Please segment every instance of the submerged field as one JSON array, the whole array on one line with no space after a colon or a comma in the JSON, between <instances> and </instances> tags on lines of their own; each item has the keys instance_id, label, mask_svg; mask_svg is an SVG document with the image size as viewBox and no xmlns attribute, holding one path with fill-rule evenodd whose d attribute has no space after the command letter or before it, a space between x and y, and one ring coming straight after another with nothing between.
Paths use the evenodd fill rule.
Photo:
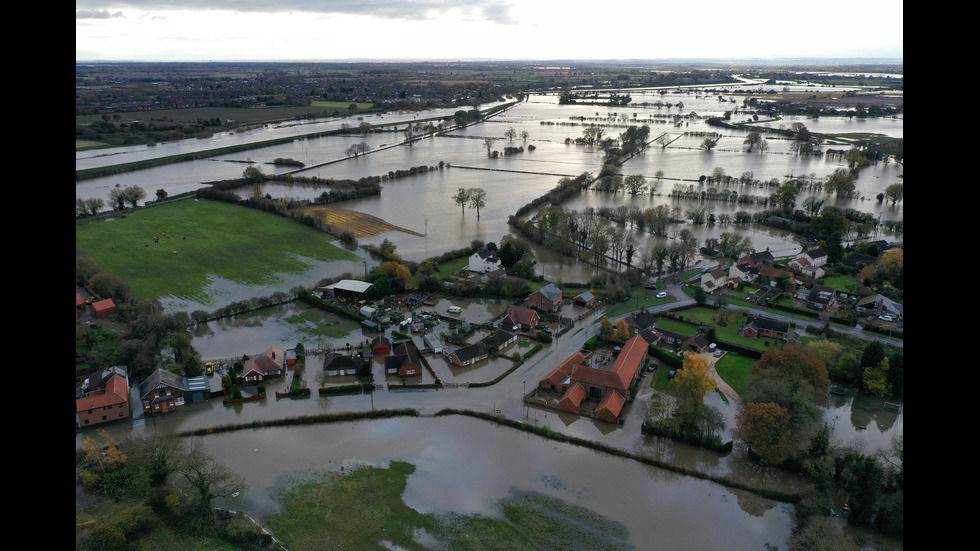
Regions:
<instances>
[{"instance_id":1,"label":"submerged field","mask_svg":"<svg viewBox=\"0 0 980 551\"><path fill-rule=\"evenodd\" d=\"M147 209L138 210L116 219L83 223L76 226L76 250L90 257L103 271L117 275L129 285L134 294L151 299L173 296L206 302L205 291L216 277L245 285L266 285L277 282L280 274L298 274L309 270L311 261L355 260L357 256L335 245L334 237L280 216L221 202L186 200Z\"/></svg>"},{"instance_id":2,"label":"submerged field","mask_svg":"<svg viewBox=\"0 0 980 551\"><path fill-rule=\"evenodd\" d=\"M473 550L554 549L631 549L626 529L618 523L586 510L543 495L520 492L507 498L500 504L501 518L454 514L423 514L407 506L402 499L407 477L416 470L413 464L393 461L388 468L362 467L346 474L331 474L318 479L297 484L281 493L282 512L265 520L287 548L312 550L329 549L391 549L414 550L436 549Z\"/></svg>"}]
</instances>

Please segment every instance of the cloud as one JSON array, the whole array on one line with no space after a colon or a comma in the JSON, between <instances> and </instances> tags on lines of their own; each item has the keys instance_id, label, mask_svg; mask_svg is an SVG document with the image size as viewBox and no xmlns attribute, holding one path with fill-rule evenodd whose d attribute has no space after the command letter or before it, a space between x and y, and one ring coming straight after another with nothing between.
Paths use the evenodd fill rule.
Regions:
<instances>
[{"instance_id":1,"label":"cloud","mask_svg":"<svg viewBox=\"0 0 980 551\"><path fill-rule=\"evenodd\" d=\"M111 13L107 10L78 10L76 13L76 19L106 19L118 17L125 17L121 11Z\"/></svg>"},{"instance_id":2,"label":"cloud","mask_svg":"<svg viewBox=\"0 0 980 551\"><path fill-rule=\"evenodd\" d=\"M341 14L369 16L391 19L426 20L450 11L460 11L473 18L484 19L497 23L510 24L514 22L509 12L510 6L507 1L479 0L339 0L327 2L320 0L278 0L274 2L262 0L76 0L76 7L80 8L77 13L101 13L106 11L101 7L108 4L114 7L127 7L141 10L154 11L178 10L185 11L196 10L277 13L300 12L319 14Z\"/></svg>"}]
</instances>

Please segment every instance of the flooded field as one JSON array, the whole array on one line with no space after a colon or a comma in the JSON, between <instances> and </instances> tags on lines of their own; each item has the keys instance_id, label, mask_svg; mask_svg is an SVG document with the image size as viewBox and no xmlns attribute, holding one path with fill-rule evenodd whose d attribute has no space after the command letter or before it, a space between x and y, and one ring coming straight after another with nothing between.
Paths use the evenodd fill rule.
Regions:
<instances>
[{"instance_id":1,"label":"flooded field","mask_svg":"<svg viewBox=\"0 0 980 551\"><path fill-rule=\"evenodd\" d=\"M469 245L472 241L497 242L513 232L507 221L517 208L553 189L561 177L574 177L586 172L597 175L602 166L602 148L565 143L581 136L587 125L600 124L609 136L617 136L631 125L649 125L651 140L663 134L671 140L666 148L655 144L623 164L622 175L643 174L653 192L638 196L589 190L561 205L575 211L604 207L633 206L644 209L664 204L681 212L700 202L671 196L672 192L689 188L706 189L698 180L718 169L735 178L748 174L760 183L804 176L820 181L847 163L840 158L798 156L790 148L792 141L771 136L769 150L763 154L745 152L742 144L749 130L721 130L708 126L704 119L735 109L734 122L743 98L731 95L737 85L710 92L693 89L632 91L633 104L626 107L559 105L555 95L535 95L485 122L441 134L428 135L408 146L399 131L304 139L240 153L76 182L76 198L107 197L111 188L141 185L151 199L159 188L173 194L199 189L211 181L239 177L250 162L267 173L282 172L268 164L275 158L293 158L309 165L337 161L296 172L296 176L315 176L322 181L362 178L422 166L442 168L383 183L382 195L342 202L331 206L376 216L393 225L421 234L393 231L360 241L362 245L391 241L405 260L419 261ZM895 162L871 164L859 173L856 198L836 198L817 189L800 191L797 204L812 196L823 200L825 205L859 210L884 221L903 221L903 206L875 200L889 184L902 182L903 167ZM803 119L799 117L756 124L785 128L798 121L818 132L877 133L901 138L904 118L854 120L842 118ZM794 236L755 224L739 226L681 224L694 232L700 241L734 230L749 236L755 249L790 255L800 247ZM235 191L242 197L261 195L276 198L314 199L328 189L326 184L268 182ZM537 250L540 273L567 281L588 281L595 269ZM458 206L451 197L461 188L483 188L487 194L486 204L477 217L475 210ZM260 131L263 139L340 125L340 120L318 124L273 126ZM295 283L310 285L323 278L358 270L337 264L316 267ZM705 202L705 206L717 216L766 208L753 203ZM711 153L700 150L701 132L721 133L719 144ZM640 251L665 243L667 239L636 232ZM492 150L521 146L523 152L491 159L484 140L492 139ZM739 195L768 197L775 188L732 187ZM352 143L367 143L368 154L349 158L344 153ZM240 289L225 293L228 302L257 295L252 290ZM199 305L167 303L168 310L191 309ZM93 157L78 154L75 167L80 168ZM367 122L395 121L398 115L387 115ZM887 239L901 238L881 231L876 237ZM202 150L217 144L210 142L192 145ZM509 140L504 134L512 128L517 137ZM848 148L843 144L826 144L824 148ZM656 106L657 101L671 103L671 107ZM748 82L743 89L760 86Z\"/></svg>"}]
</instances>

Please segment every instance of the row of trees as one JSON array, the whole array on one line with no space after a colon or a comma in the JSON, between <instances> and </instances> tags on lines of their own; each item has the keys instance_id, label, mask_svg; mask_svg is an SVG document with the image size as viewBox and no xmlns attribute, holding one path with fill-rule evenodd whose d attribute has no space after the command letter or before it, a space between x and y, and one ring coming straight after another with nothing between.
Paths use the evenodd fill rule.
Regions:
<instances>
[{"instance_id":1,"label":"row of trees","mask_svg":"<svg viewBox=\"0 0 980 551\"><path fill-rule=\"evenodd\" d=\"M147 196L146 190L136 185L122 188L117 185L109 193L109 202L115 210L123 210L127 204L132 208L136 208L140 202L144 200ZM105 200L98 198L87 198L89 199L76 198L76 216L95 216L105 208L106 204ZM157 196L161 199L166 197L166 192L162 189L158 191Z\"/></svg>"}]
</instances>

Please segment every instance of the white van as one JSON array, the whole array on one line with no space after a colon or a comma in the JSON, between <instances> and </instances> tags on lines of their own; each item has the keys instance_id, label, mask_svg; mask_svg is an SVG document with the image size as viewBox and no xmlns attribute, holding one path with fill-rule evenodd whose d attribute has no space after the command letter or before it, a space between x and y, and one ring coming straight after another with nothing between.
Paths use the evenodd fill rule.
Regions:
<instances>
[{"instance_id":1,"label":"white van","mask_svg":"<svg viewBox=\"0 0 980 551\"><path fill-rule=\"evenodd\" d=\"M457 314L461 312L461 307L453 305L448 308L448 312L452 314Z\"/></svg>"}]
</instances>

